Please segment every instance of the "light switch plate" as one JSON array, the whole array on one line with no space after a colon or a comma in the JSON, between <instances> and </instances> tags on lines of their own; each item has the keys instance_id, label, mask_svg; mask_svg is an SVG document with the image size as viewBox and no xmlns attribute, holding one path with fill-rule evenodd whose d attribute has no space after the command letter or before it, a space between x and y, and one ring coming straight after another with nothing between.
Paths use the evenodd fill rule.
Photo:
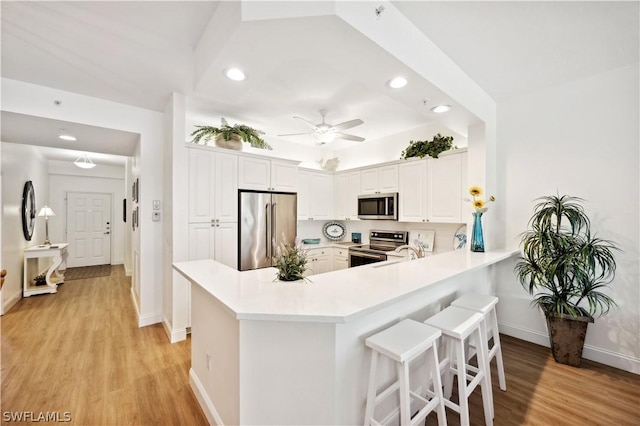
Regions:
<instances>
[{"instance_id":1,"label":"light switch plate","mask_svg":"<svg viewBox=\"0 0 640 426\"><path fill-rule=\"evenodd\" d=\"M153 200L153 210L160 210L160 200Z\"/></svg>"}]
</instances>

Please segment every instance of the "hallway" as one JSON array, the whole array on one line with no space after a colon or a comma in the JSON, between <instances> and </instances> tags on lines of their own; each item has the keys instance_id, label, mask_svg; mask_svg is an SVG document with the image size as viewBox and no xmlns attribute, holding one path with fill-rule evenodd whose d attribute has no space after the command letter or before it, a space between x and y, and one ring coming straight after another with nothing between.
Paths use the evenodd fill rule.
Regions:
<instances>
[{"instance_id":1,"label":"hallway","mask_svg":"<svg viewBox=\"0 0 640 426\"><path fill-rule=\"evenodd\" d=\"M41 413L57 412L60 420L68 413L72 424L91 425L131 424L144 425L201 425L208 424L188 384L188 372L190 364L190 340L171 345L161 324L138 328L131 300L130 277L125 276L123 266L113 266L111 276L76 280L69 280L58 288L58 293L21 299L1 320L1 345L2 380L1 407L4 425L6 412L29 412L36 417Z\"/></svg>"}]
</instances>

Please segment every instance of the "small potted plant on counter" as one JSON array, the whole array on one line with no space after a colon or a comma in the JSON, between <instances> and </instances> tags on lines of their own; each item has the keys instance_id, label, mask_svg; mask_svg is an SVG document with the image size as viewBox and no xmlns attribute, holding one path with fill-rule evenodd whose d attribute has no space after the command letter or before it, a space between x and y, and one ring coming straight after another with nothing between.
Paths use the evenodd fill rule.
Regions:
<instances>
[{"instance_id":1,"label":"small potted plant on counter","mask_svg":"<svg viewBox=\"0 0 640 426\"><path fill-rule=\"evenodd\" d=\"M401 159L406 159L416 157L422 158L426 156L429 156L436 159L440 153L455 148L452 143L454 139L452 136L443 136L438 133L433 138L433 140L417 141L410 141L409 146L402 151L401 155Z\"/></svg>"},{"instance_id":2,"label":"small potted plant on counter","mask_svg":"<svg viewBox=\"0 0 640 426\"><path fill-rule=\"evenodd\" d=\"M531 229L522 234L522 255L515 268L520 283L534 297L532 304L538 306L545 314L553 356L556 362L573 366L580 366L588 323L594 322L593 315L605 315L615 304L614 300L602 291L611 283L615 275L616 265L613 252L618 249L613 242L599 238L591 233L590 221L581 204L582 199L565 195L542 197L534 209L534 213L528 224Z\"/></svg>"},{"instance_id":3,"label":"small potted plant on counter","mask_svg":"<svg viewBox=\"0 0 640 426\"><path fill-rule=\"evenodd\" d=\"M276 245L274 240L275 252L275 266L278 270L275 281L294 281L301 280L306 281L305 273L307 261L306 251L298 244L291 244L283 241L278 245Z\"/></svg>"},{"instance_id":4,"label":"small potted plant on counter","mask_svg":"<svg viewBox=\"0 0 640 426\"><path fill-rule=\"evenodd\" d=\"M229 125L225 118L221 118L221 127L205 126L195 126L196 130L191 133L193 143L207 142L215 137L215 144L219 147L237 150L242 150L242 141L247 142L253 147L263 149L272 150L272 147L262 139L263 132L243 124L239 124Z\"/></svg>"}]
</instances>

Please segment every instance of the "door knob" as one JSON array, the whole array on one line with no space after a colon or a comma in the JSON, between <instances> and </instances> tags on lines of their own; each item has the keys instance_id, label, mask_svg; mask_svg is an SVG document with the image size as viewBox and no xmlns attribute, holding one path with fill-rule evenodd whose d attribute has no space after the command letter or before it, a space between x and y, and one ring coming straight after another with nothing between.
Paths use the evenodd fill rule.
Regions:
<instances>
[{"instance_id":1,"label":"door knob","mask_svg":"<svg viewBox=\"0 0 640 426\"><path fill-rule=\"evenodd\" d=\"M103 233L106 235L110 234L110 232L108 231Z\"/></svg>"}]
</instances>

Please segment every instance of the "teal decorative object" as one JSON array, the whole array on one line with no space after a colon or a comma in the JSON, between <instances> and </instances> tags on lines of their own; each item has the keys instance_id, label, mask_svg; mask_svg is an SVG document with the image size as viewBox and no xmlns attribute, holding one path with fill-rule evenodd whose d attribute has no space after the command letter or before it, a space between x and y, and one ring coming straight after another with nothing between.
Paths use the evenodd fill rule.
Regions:
<instances>
[{"instance_id":1,"label":"teal decorative object","mask_svg":"<svg viewBox=\"0 0 640 426\"><path fill-rule=\"evenodd\" d=\"M484 252L484 242L483 237L482 224L481 220L483 212L477 211L473 213L474 218L473 225L471 243L470 250L473 252Z\"/></svg>"}]
</instances>

